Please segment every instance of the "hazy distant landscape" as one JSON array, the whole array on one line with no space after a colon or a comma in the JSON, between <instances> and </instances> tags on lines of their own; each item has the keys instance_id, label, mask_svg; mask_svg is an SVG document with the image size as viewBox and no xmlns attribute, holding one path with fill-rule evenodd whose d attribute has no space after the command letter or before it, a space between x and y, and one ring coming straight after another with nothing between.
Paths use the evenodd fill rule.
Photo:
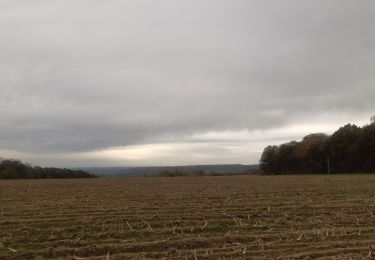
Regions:
<instances>
[{"instance_id":1,"label":"hazy distant landscape","mask_svg":"<svg viewBox=\"0 0 375 260\"><path fill-rule=\"evenodd\" d=\"M259 165L248 165L235 164L231 165L203 165L181 166L165 166L143 167L89 167L77 168L90 173L99 176L112 176L123 177L130 176L134 177L147 176L155 176L159 175L162 171L169 170L176 170L195 172L201 172L206 175L219 174L241 174L254 173L259 170Z\"/></svg>"}]
</instances>

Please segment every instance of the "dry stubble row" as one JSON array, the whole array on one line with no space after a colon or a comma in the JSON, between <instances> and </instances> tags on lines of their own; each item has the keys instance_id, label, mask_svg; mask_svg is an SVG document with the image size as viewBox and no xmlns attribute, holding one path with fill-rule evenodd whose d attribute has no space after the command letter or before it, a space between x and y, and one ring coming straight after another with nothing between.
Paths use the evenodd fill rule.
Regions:
<instances>
[{"instance_id":1,"label":"dry stubble row","mask_svg":"<svg viewBox=\"0 0 375 260\"><path fill-rule=\"evenodd\" d=\"M52 258L75 259L87 258L94 259L137 259L163 257L167 258L212 259L222 258L281 259L311 259L333 257L344 259L370 258L375 255L371 250L375 243L375 175L354 175L322 176L252 176L210 177L94 179L68 180L32 180L0 181L0 259L48 259Z\"/></svg>"}]
</instances>

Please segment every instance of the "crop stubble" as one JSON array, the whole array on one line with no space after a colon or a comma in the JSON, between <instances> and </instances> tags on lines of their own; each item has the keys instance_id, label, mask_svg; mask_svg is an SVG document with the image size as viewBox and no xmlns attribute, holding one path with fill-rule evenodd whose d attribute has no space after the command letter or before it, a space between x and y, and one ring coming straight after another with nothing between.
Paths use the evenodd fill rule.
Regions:
<instances>
[{"instance_id":1,"label":"crop stubble","mask_svg":"<svg viewBox=\"0 0 375 260\"><path fill-rule=\"evenodd\" d=\"M312 259L320 258L361 259L375 257L372 247L375 243L375 175L319 175L315 176L243 176L152 178L115 178L60 180L26 180L0 181L0 259L121 259L168 258L209 259L240 258L263 259Z\"/></svg>"}]
</instances>

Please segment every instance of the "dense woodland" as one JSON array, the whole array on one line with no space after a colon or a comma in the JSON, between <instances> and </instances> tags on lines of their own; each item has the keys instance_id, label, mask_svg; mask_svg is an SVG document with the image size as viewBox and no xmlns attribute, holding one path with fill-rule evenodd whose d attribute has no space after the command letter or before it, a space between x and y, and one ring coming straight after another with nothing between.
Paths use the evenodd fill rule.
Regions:
<instances>
[{"instance_id":1,"label":"dense woodland","mask_svg":"<svg viewBox=\"0 0 375 260\"><path fill-rule=\"evenodd\" d=\"M0 179L54 179L77 178L91 178L95 177L95 176L84 171L79 170L75 170L54 168L44 168L37 166L33 166L24 163L18 160L0 159Z\"/></svg>"},{"instance_id":2,"label":"dense woodland","mask_svg":"<svg viewBox=\"0 0 375 260\"><path fill-rule=\"evenodd\" d=\"M260 164L261 170L267 173L276 174L316 173L375 173L375 117L372 117L371 124L360 127L352 124L348 124L338 130L330 136L323 134L312 134L305 137L302 141L298 142L294 141L277 146L269 146L265 148L261 157Z\"/></svg>"}]
</instances>

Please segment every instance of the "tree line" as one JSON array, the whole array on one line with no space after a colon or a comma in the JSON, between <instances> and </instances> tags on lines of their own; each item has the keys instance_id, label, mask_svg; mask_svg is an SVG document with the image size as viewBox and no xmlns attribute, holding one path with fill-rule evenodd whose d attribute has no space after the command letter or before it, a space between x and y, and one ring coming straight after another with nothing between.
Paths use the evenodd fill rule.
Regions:
<instances>
[{"instance_id":1,"label":"tree line","mask_svg":"<svg viewBox=\"0 0 375 260\"><path fill-rule=\"evenodd\" d=\"M0 159L0 179L55 179L78 178L92 178L96 176L81 170L75 170L55 168L44 168L37 166L31 166L30 164L24 163L19 160L7 159Z\"/></svg>"},{"instance_id":2,"label":"tree line","mask_svg":"<svg viewBox=\"0 0 375 260\"><path fill-rule=\"evenodd\" d=\"M250 175L255 174L258 170L258 168L243 170L245 171L236 171L231 172L223 171L214 171L199 169L199 165L198 167L188 167L185 166L181 167L170 167L162 169L158 174L154 175L147 175L146 173L145 177L191 177L212 176L224 176L245 175Z\"/></svg>"},{"instance_id":3,"label":"tree line","mask_svg":"<svg viewBox=\"0 0 375 260\"><path fill-rule=\"evenodd\" d=\"M181 177L186 176L184 177L193 176L204 176L205 174L203 170L193 171L195 170L187 169L172 168L170 169L162 169L157 176L160 177Z\"/></svg>"},{"instance_id":4,"label":"tree line","mask_svg":"<svg viewBox=\"0 0 375 260\"><path fill-rule=\"evenodd\" d=\"M260 160L260 167L263 172L271 174L286 174L309 173L375 173L375 117L371 117L371 124L360 127L353 124L348 124L340 128L330 136L322 133L308 135L299 142L293 141L279 145L267 146L264 150Z\"/></svg>"}]
</instances>

